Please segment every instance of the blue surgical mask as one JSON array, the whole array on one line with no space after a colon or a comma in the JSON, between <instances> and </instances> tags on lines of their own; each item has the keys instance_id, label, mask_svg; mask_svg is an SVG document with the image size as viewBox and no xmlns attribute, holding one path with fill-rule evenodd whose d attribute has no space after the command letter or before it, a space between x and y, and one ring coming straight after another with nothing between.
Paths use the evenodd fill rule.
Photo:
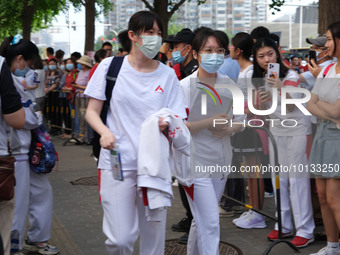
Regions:
<instances>
[{"instance_id":1,"label":"blue surgical mask","mask_svg":"<svg viewBox=\"0 0 340 255\"><path fill-rule=\"evenodd\" d=\"M21 70L17 68L16 70L15 68L14 75L19 77L23 77L27 74L30 69L30 67L29 69L27 65L24 70Z\"/></svg>"},{"instance_id":2,"label":"blue surgical mask","mask_svg":"<svg viewBox=\"0 0 340 255\"><path fill-rule=\"evenodd\" d=\"M79 62L77 65L77 69L80 70L82 69L81 64Z\"/></svg>"},{"instance_id":3,"label":"blue surgical mask","mask_svg":"<svg viewBox=\"0 0 340 255\"><path fill-rule=\"evenodd\" d=\"M72 64L66 64L66 68L69 72L70 71L74 69L74 65Z\"/></svg>"},{"instance_id":4,"label":"blue surgical mask","mask_svg":"<svg viewBox=\"0 0 340 255\"><path fill-rule=\"evenodd\" d=\"M142 38L143 44L142 46L141 46L136 43L136 44L139 48L141 51L147 58L152 59L156 56L160 49L162 43L162 39L160 36L156 35L151 36L151 35L149 36L139 36Z\"/></svg>"},{"instance_id":5,"label":"blue surgical mask","mask_svg":"<svg viewBox=\"0 0 340 255\"><path fill-rule=\"evenodd\" d=\"M183 57L181 56L181 52L189 45L185 46L182 50L178 51L172 52L172 58L178 63L182 63L185 59L188 54L188 53Z\"/></svg>"},{"instance_id":6,"label":"blue surgical mask","mask_svg":"<svg viewBox=\"0 0 340 255\"><path fill-rule=\"evenodd\" d=\"M65 70L65 65L60 65L60 69L63 70Z\"/></svg>"},{"instance_id":7,"label":"blue surgical mask","mask_svg":"<svg viewBox=\"0 0 340 255\"><path fill-rule=\"evenodd\" d=\"M48 71L48 66L46 65L44 65L43 68L45 71Z\"/></svg>"},{"instance_id":8,"label":"blue surgical mask","mask_svg":"<svg viewBox=\"0 0 340 255\"><path fill-rule=\"evenodd\" d=\"M206 72L211 73L216 73L224 62L224 55L222 54L212 53L214 54L200 54L202 59L202 61L200 64L200 65Z\"/></svg>"},{"instance_id":9,"label":"blue surgical mask","mask_svg":"<svg viewBox=\"0 0 340 255\"><path fill-rule=\"evenodd\" d=\"M315 51L316 53L316 57L317 61L319 61L328 56L326 54L325 56L320 58L318 57L320 53L326 52L324 51L320 51L322 52Z\"/></svg>"},{"instance_id":10,"label":"blue surgical mask","mask_svg":"<svg viewBox=\"0 0 340 255\"><path fill-rule=\"evenodd\" d=\"M55 65L49 65L49 70L53 71L57 69L57 66Z\"/></svg>"}]
</instances>

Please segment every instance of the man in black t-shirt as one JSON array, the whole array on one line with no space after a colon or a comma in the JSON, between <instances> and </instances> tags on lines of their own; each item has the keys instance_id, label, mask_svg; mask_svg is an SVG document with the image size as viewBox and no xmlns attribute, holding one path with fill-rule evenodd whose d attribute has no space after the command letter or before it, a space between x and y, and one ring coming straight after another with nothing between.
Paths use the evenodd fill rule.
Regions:
<instances>
[{"instance_id":1,"label":"man in black t-shirt","mask_svg":"<svg viewBox=\"0 0 340 255\"><path fill-rule=\"evenodd\" d=\"M197 60L193 58L192 49L192 43L195 35L190 29L186 28L176 34L173 38L165 40L164 41L173 45L172 58L175 63L174 66L170 60L168 63L169 66L174 68L175 71L179 80L183 79L191 74L198 69L198 64Z\"/></svg>"}]
</instances>

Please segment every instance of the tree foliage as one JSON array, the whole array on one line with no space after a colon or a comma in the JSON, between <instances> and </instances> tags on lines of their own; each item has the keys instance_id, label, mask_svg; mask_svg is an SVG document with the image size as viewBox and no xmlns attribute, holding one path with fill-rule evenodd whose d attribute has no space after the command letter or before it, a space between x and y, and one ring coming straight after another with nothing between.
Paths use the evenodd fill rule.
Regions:
<instances>
[{"instance_id":1,"label":"tree foliage","mask_svg":"<svg viewBox=\"0 0 340 255\"><path fill-rule=\"evenodd\" d=\"M152 5L148 0L142 0L142 1L149 10L158 14L162 21L164 27L163 30L163 38L167 38L168 34L168 27L169 21L174 13L179 9L179 7L183 5L186 1L190 2L192 0L154 0ZM197 0L198 4L198 5L202 4L206 2L206 0Z\"/></svg>"},{"instance_id":2,"label":"tree foliage","mask_svg":"<svg viewBox=\"0 0 340 255\"><path fill-rule=\"evenodd\" d=\"M7 36L16 34L17 33L22 33L24 38L30 39L30 35L32 31L36 31L47 27L51 22L53 18L59 14L62 10L66 8L66 0L0 0L0 38L2 39Z\"/></svg>"},{"instance_id":3,"label":"tree foliage","mask_svg":"<svg viewBox=\"0 0 340 255\"><path fill-rule=\"evenodd\" d=\"M81 8L81 6L84 6L85 10L85 54L90 51L94 51L95 29L95 19L99 14L104 12L105 13L109 12L112 8L113 6L111 1L109 0L69 0L78 12ZM99 12L96 7L96 6L99 7Z\"/></svg>"},{"instance_id":4,"label":"tree foliage","mask_svg":"<svg viewBox=\"0 0 340 255\"><path fill-rule=\"evenodd\" d=\"M273 3L269 4L269 9L272 10L272 14L274 15L276 10L276 12L277 12L281 11L280 7L284 5L285 1L286 0L272 0L272 2Z\"/></svg>"}]
</instances>

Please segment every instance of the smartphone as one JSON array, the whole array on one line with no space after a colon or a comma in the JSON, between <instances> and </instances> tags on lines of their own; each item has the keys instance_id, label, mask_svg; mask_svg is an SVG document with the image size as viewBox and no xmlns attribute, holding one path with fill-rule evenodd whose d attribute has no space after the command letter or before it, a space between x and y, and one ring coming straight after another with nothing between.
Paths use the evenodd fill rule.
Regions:
<instances>
[{"instance_id":1,"label":"smartphone","mask_svg":"<svg viewBox=\"0 0 340 255\"><path fill-rule=\"evenodd\" d=\"M280 76L280 65L277 63L269 63L268 66L268 77L274 78L273 72L275 72L278 77Z\"/></svg>"},{"instance_id":2,"label":"smartphone","mask_svg":"<svg viewBox=\"0 0 340 255\"><path fill-rule=\"evenodd\" d=\"M262 86L257 89L261 92L266 92L266 87L264 86Z\"/></svg>"},{"instance_id":3,"label":"smartphone","mask_svg":"<svg viewBox=\"0 0 340 255\"><path fill-rule=\"evenodd\" d=\"M309 58L310 64L312 59L313 59L316 64L317 62L316 55L316 51L312 50L309 50Z\"/></svg>"}]
</instances>

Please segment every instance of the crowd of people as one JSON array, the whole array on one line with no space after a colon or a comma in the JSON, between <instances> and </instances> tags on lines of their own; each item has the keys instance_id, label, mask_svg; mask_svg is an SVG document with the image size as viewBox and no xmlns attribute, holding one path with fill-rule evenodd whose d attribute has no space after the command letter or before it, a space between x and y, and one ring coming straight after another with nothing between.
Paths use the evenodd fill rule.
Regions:
<instances>
[{"instance_id":1,"label":"crowd of people","mask_svg":"<svg viewBox=\"0 0 340 255\"><path fill-rule=\"evenodd\" d=\"M286 60L282 55L279 37L264 27L257 27L249 34L245 32L238 33L230 40L224 32L201 26L193 31L186 28L162 41L163 26L159 17L152 12L139 11L130 18L128 29L118 35L122 46L113 58L111 44L106 41L94 55L95 65L89 56L75 52L64 60L64 51L47 48L47 59L40 59L38 48L31 42L18 35L6 38L0 47L1 72L0 77L1 109L1 155L8 155L7 139L15 159L15 199L0 202L0 231L6 254L21 254L22 248L42 254L57 254L60 250L47 242L50 238L53 206L52 189L46 174L37 174L30 170L28 154L31 141L31 130L43 123L48 127L50 135L71 140L77 144L93 144L95 132L99 134L101 148L98 160L100 196L104 212L103 231L107 238L105 243L108 254L132 254L135 242L140 237L140 254L164 254L167 207L171 205L173 194L171 185L175 177L178 182L180 197L186 212L186 217L170 227L174 231L185 232L178 242L187 244L187 254L198 255L219 254L220 229L219 214L233 212L235 205L222 198L222 193L243 201L244 179L227 171L212 171L210 166L257 166L255 172L246 173L250 207L258 209L246 211L232 222L241 229L266 228L265 218L262 214L265 194L273 196L279 179L280 188L282 229L282 238L293 237L291 243L302 249L314 242L315 217L313 213L312 196L318 194L327 245L312 255L328 255L339 254L340 202L336 194L340 190L338 157L339 153L340 121L338 81L340 70L336 63L340 58L340 21L329 25L325 35L306 39L317 59L307 59L307 65L302 66L302 56L291 56ZM274 173L262 174L258 166L275 165L276 160L283 167L299 167L299 171L280 172L277 180ZM240 103L232 92L220 84L225 84L242 90L244 113L236 112L235 102ZM265 130L252 128L241 123L264 124L276 140L273 144ZM278 224L266 237L271 241L279 239ZM311 97L306 104L300 105L284 101L302 100L309 92ZM327 171L311 171L319 166L325 167ZM313 116L303 114L302 107L306 108ZM25 239L27 217L29 221L29 228ZM274 155L274 145L278 152L278 159ZM267 118L278 121L266 123ZM272 110L274 101L278 106ZM103 109L107 113L103 120ZM113 86L108 89L109 80ZM277 67L273 73L271 66ZM313 181L310 172L316 177Z\"/></svg>"}]
</instances>

